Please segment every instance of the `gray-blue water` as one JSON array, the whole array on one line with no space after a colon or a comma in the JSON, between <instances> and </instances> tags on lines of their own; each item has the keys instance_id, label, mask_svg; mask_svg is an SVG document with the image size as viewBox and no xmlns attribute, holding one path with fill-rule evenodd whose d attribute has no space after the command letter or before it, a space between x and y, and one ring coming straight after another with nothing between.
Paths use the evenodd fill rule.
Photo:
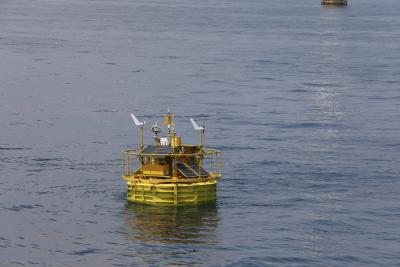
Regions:
<instances>
[{"instance_id":1,"label":"gray-blue water","mask_svg":"<svg viewBox=\"0 0 400 267\"><path fill-rule=\"evenodd\" d=\"M347 8L321 8L319 0L201 0L1 0L0 8L0 266L385 266L400 266L400 1L350 0ZM137 142L137 131L130 120L129 111L152 125L169 106L176 115L177 131L186 142L197 142L198 134L190 127L189 116L206 125L207 146L223 149L223 177L220 181L216 205L178 209L162 209L127 204L121 172L120 150ZM146 129L146 139L150 143L150 130Z\"/></svg>"}]
</instances>

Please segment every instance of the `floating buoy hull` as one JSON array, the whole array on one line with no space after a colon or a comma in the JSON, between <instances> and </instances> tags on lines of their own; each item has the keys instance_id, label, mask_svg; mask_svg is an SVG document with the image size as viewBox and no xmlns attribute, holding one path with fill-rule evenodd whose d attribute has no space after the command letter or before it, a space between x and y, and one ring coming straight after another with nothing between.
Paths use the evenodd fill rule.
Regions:
<instances>
[{"instance_id":1,"label":"floating buoy hull","mask_svg":"<svg viewBox=\"0 0 400 267\"><path fill-rule=\"evenodd\" d=\"M127 181L127 200L131 202L143 203L153 205L173 206L196 205L208 203L216 201L217 182L216 180L207 181L190 183L175 183L155 184L144 182Z\"/></svg>"}]
</instances>

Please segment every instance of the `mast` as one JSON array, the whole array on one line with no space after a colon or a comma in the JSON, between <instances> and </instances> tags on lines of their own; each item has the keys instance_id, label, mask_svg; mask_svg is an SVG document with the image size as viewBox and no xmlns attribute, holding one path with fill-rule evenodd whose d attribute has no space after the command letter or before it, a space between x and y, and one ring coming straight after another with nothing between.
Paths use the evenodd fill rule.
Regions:
<instances>
[{"instance_id":1,"label":"mast","mask_svg":"<svg viewBox=\"0 0 400 267\"><path fill-rule=\"evenodd\" d=\"M168 128L168 144L171 144L171 126L175 126L175 124L172 120L175 116L175 114L171 114L170 111L169 107L168 109L168 113L163 115L162 115L165 120L163 123L163 126L167 126Z\"/></svg>"},{"instance_id":2,"label":"mast","mask_svg":"<svg viewBox=\"0 0 400 267\"><path fill-rule=\"evenodd\" d=\"M137 118L133 113L129 114L131 115L132 119L134 122L136 126L140 128L140 148L142 151L144 147L143 134L143 126L145 125L146 121L140 122Z\"/></svg>"},{"instance_id":3,"label":"mast","mask_svg":"<svg viewBox=\"0 0 400 267\"><path fill-rule=\"evenodd\" d=\"M171 114L170 112L170 108L168 108L168 113L163 115L162 115L165 120L163 123L163 125L168 127L168 130L167 145L172 145L172 139L175 134L174 130L173 130L172 126L175 126L175 123L172 121L175 116L175 114ZM172 157L171 160L172 160L171 164L172 172L172 178L177 178L177 161L176 157ZM173 147L175 153L175 146L174 148Z\"/></svg>"},{"instance_id":4,"label":"mast","mask_svg":"<svg viewBox=\"0 0 400 267\"><path fill-rule=\"evenodd\" d=\"M199 131L200 133L200 138L199 149L200 155L199 166L202 167L203 163L203 154L204 150L203 149L203 145L204 129L205 129L204 124L201 128L194 120L195 119L190 118L190 120L194 129Z\"/></svg>"}]
</instances>

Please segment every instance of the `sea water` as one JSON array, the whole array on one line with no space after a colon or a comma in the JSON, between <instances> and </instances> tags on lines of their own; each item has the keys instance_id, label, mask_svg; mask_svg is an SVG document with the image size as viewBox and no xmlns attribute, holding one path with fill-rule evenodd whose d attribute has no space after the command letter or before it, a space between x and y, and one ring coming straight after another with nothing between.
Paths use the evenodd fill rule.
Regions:
<instances>
[{"instance_id":1,"label":"sea water","mask_svg":"<svg viewBox=\"0 0 400 267\"><path fill-rule=\"evenodd\" d=\"M290 1L252 0L3 0L0 6L0 266L386 266L400 266L400 1L351 0L346 8L329 8L321 6L319 0ZM128 114L133 112L151 127L169 107L176 115L176 130L185 143L198 143L198 133L192 129L189 118L193 117L206 128L206 145L223 150L223 178L219 181L218 203L202 207L162 208L128 204L125 198L125 186L121 176L121 149L138 144L138 132ZM151 131L147 126L144 141L151 143Z\"/></svg>"}]
</instances>

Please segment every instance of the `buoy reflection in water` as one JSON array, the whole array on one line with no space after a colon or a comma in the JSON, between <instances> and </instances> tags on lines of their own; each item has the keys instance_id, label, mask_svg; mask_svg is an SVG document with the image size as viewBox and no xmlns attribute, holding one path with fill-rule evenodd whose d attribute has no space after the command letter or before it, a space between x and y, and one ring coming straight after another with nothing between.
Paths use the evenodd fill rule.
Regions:
<instances>
[{"instance_id":1,"label":"buoy reflection in water","mask_svg":"<svg viewBox=\"0 0 400 267\"><path fill-rule=\"evenodd\" d=\"M125 232L125 236L127 240L149 241L155 242L182 244L216 244L222 238L218 233L219 216L216 203L212 203L207 205L182 207L165 207L151 206L143 204L137 204L127 203L125 207L124 223L127 228Z\"/></svg>"}]
</instances>

